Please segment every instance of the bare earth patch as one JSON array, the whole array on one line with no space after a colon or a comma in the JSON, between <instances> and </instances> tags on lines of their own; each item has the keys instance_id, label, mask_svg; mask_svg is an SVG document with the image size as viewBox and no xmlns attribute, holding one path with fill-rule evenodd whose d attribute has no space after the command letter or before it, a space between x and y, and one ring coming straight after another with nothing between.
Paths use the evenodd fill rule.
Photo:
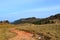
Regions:
<instances>
[{"instance_id":1,"label":"bare earth patch","mask_svg":"<svg viewBox=\"0 0 60 40\"><path fill-rule=\"evenodd\" d=\"M32 36L33 34L28 32L16 30L17 29L11 29L10 31L15 33L18 34L14 37L9 39L10 40L35 40Z\"/></svg>"}]
</instances>

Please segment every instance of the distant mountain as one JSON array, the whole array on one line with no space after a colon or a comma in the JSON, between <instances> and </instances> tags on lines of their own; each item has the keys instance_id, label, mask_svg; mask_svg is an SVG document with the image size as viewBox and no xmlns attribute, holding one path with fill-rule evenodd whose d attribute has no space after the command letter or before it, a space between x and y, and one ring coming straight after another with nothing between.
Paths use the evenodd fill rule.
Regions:
<instances>
[{"instance_id":1,"label":"distant mountain","mask_svg":"<svg viewBox=\"0 0 60 40\"><path fill-rule=\"evenodd\" d=\"M55 14L57 15L53 15L47 18L51 20L58 19L60 20L60 14Z\"/></svg>"},{"instance_id":2,"label":"distant mountain","mask_svg":"<svg viewBox=\"0 0 60 40\"><path fill-rule=\"evenodd\" d=\"M26 23L32 23L41 19L33 17L31 17L29 18L23 18L15 21L11 24L15 24Z\"/></svg>"},{"instance_id":3,"label":"distant mountain","mask_svg":"<svg viewBox=\"0 0 60 40\"><path fill-rule=\"evenodd\" d=\"M45 24L56 23L52 20L58 19L56 20L60 20L60 14L55 14L57 15L53 15L49 17L45 18L36 18L36 17L24 18L17 20L13 22L12 23L12 24L16 24L27 23L39 24Z\"/></svg>"}]
</instances>

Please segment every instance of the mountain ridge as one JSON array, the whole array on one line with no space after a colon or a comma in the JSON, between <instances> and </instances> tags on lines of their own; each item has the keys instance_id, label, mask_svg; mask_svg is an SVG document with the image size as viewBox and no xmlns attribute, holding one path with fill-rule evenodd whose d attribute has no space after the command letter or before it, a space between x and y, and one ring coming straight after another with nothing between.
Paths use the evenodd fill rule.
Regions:
<instances>
[{"instance_id":1,"label":"mountain ridge","mask_svg":"<svg viewBox=\"0 0 60 40\"><path fill-rule=\"evenodd\" d=\"M60 14L55 14L57 15L53 15L49 17L45 18L38 18L34 17L26 18L19 19L13 22L12 23L12 24L16 24L27 23L31 23L36 24L36 21L38 24L43 24L47 23L46 24L49 22L54 23L53 19L54 21L55 19L60 20ZM44 21L45 23L38 23L39 22L41 22Z\"/></svg>"}]
</instances>

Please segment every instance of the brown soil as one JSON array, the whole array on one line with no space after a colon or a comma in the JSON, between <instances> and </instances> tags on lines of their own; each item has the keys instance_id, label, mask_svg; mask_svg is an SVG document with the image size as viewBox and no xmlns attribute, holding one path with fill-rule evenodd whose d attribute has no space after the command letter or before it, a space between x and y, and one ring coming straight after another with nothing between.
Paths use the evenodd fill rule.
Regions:
<instances>
[{"instance_id":1,"label":"brown soil","mask_svg":"<svg viewBox=\"0 0 60 40\"><path fill-rule=\"evenodd\" d=\"M32 37L33 35L33 34L28 32L16 30L17 29L11 29L10 31L15 33L18 34L14 37L9 39L10 40L36 40Z\"/></svg>"}]
</instances>

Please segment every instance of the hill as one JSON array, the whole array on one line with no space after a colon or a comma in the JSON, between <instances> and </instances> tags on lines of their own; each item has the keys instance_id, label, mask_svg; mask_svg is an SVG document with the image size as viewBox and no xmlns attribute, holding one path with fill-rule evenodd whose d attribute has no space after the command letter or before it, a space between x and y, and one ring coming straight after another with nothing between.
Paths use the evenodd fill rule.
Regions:
<instances>
[{"instance_id":1,"label":"hill","mask_svg":"<svg viewBox=\"0 0 60 40\"><path fill-rule=\"evenodd\" d=\"M47 24L56 23L57 19L59 22L60 18L60 14L55 14L57 15L53 15L49 17L45 18L36 18L36 17L24 18L17 20L13 22L12 23L12 24L16 24L27 23L38 24Z\"/></svg>"},{"instance_id":2,"label":"hill","mask_svg":"<svg viewBox=\"0 0 60 40\"><path fill-rule=\"evenodd\" d=\"M5 24L1 25L0 23L0 40L8 40L12 38L15 39L13 38L17 37L17 34L15 33L16 31L10 29L14 29L14 28L18 31L18 30L21 31L25 31L33 33L35 35L31 38L35 38L36 40L39 40L38 37L36 38L36 34L37 34L41 37L45 39L42 40L60 40L60 24L59 23L57 24L50 24L40 25L28 24L23 24L17 25ZM10 32L12 31L14 31L15 32ZM18 39L20 37L19 35ZM21 39L23 40L25 38ZM16 38L15 40L17 40ZM18 32L18 33L19 33L20 32ZM11 30L11 31L10 31L10 30Z\"/></svg>"},{"instance_id":3,"label":"hill","mask_svg":"<svg viewBox=\"0 0 60 40\"><path fill-rule=\"evenodd\" d=\"M41 39L41 40L60 40L60 14L57 14L46 18L42 18L41 20L40 18L31 17L31 18L24 18L24 19L20 19L14 22L16 22L16 24L19 24L19 25L14 25L15 23L14 24L10 24L9 21L6 20L6 21L0 21L0 40L17 40L17 39L21 39L22 38L22 40L25 40L25 36L27 37L28 40L28 38L31 39L32 38L32 39L39 40ZM27 36L25 35L26 32L29 32L27 34L29 34L29 35L27 35ZM30 34L33 33L33 36L31 36ZM23 36L21 34L22 34L21 32L23 31ZM39 25L36 25L36 24L39 24ZM42 24L40 25L40 24ZM19 34L18 34L19 33ZM21 33L21 34L20 33ZM20 36L21 35L21 36ZM22 37L21 36L22 36ZM21 38L20 37L21 37Z\"/></svg>"}]
</instances>

